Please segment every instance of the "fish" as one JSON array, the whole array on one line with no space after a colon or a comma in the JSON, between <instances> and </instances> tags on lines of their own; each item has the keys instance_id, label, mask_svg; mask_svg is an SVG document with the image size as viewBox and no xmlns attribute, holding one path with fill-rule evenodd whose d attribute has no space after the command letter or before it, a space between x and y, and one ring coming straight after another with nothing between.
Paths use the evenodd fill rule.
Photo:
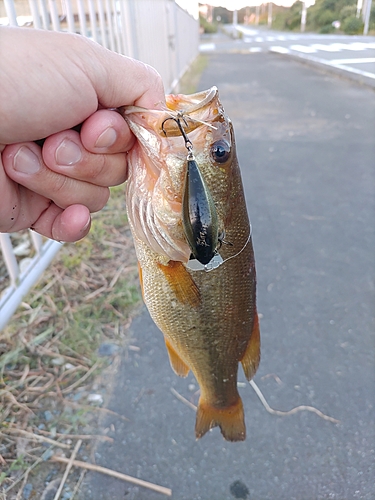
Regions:
<instances>
[{"instance_id":1,"label":"fish","mask_svg":"<svg viewBox=\"0 0 375 500\"><path fill-rule=\"evenodd\" d=\"M195 435L197 440L217 425L227 441L243 441L247 437L243 404L237 388L239 362L248 381L254 376L260 362L260 333L256 302L256 273L251 229L236 151L233 125L220 102L218 88L213 88L190 95L176 94L167 95L165 109L146 109L134 106L124 106L120 111L137 139L136 143L128 155L128 178L126 188L126 203L129 222L134 241L139 267L140 282L144 301L153 320L163 334L171 366L177 376L186 377L191 370L201 388L196 412Z\"/></svg>"}]
</instances>

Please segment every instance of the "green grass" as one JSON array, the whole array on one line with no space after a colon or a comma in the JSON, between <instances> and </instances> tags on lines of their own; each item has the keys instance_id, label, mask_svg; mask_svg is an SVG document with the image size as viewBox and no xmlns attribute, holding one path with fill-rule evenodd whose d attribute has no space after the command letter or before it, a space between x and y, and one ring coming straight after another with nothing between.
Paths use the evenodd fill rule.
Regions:
<instances>
[{"instance_id":1,"label":"green grass","mask_svg":"<svg viewBox=\"0 0 375 500\"><path fill-rule=\"evenodd\" d=\"M189 68L184 74L181 79L178 86L178 92L184 94L191 94L197 92L200 78L208 63L208 56L200 54L193 62Z\"/></svg>"}]
</instances>

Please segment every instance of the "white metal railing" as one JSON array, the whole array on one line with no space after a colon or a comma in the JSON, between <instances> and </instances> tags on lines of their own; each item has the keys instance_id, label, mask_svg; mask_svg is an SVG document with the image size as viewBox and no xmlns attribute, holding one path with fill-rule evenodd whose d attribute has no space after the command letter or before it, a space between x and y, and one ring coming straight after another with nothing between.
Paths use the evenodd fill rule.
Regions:
<instances>
[{"instance_id":1,"label":"white metal railing","mask_svg":"<svg viewBox=\"0 0 375 500\"><path fill-rule=\"evenodd\" d=\"M50 30L73 32L87 36L111 50L140 60L155 67L161 75L167 92L173 91L182 75L198 54L199 34L199 21L180 8L174 0L0 0L0 25L24 26ZM2 251L3 263L0 257L0 331L4 328L25 295L40 277L62 245L52 240L46 240L31 230L29 234L32 258L17 259L11 235L0 233L0 247Z\"/></svg>"},{"instance_id":2,"label":"white metal railing","mask_svg":"<svg viewBox=\"0 0 375 500\"><path fill-rule=\"evenodd\" d=\"M0 0L0 24L31 26L40 29L48 29L80 33L93 39L109 49L140 60L155 67L161 75L167 92L172 91L177 81L198 53L199 35L199 22L185 11L173 0Z\"/></svg>"},{"instance_id":3,"label":"white metal railing","mask_svg":"<svg viewBox=\"0 0 375 500\"><path fill-rule=\"evenodd\" d=\"M23 298L34 285L48 266L62 245L58 241L48 240L43 243L42 237L38 234L30 231L30 237L32 241L32 247L31 252L36 254L30 258L27 257L18 261L16 255L15 249L9 234L0 233L0 244L6 268L8 272L8 286L3 290L0 300L0 331L4 328L20 304Z\"/></svg>"}]
</instances>

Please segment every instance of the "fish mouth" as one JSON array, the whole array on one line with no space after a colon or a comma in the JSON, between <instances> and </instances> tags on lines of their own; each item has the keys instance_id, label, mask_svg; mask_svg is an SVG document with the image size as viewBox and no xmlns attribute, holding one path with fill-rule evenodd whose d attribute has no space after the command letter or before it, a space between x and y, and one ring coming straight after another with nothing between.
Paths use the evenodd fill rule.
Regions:
<instances>
[{"instance_id":1,"label":"fish mouth","mask_svg":"<svg viewBox=\"0 0 375 500\"><path fill-rule=\"evenodd\" d=\"M165 136L172 137L181 136L181 129L176 125L175 120L178 119L183 120L185 133L188 134L197 128L202 125L207 125L212 128L216 128L202 119L202 112L209 108L212 103L218 96L218 90L215 85L209 89L187 96L180 94L173 94L166 96L166 109L147 109L136 106L123 106L118 108L118 112L123 116L136 136L139 137L139 126L136 125L133 120L129 119L129 115L142 113L148 115L149 117L153 115L156 123L153 128L157 131L160 136L165 137Z\"/></svg>"},{"instance_id":2,"label":"fish mouth","mask_svg":"<svg viewBox=\"0 0 375 500\"><path fill-rule=\"evenodd\" d=\"M172 137L175 137L181 135L181 130L173 121L179 120L183 122L185 134L188 134L200 126L205 125L216 128L202 119L202 112L211 105L214 100L218 97L218 88L214 86L209 89L187 96L185 96L180 94L167 96L166 102L168 110L168 117L161 123L159 133Z\"/></svg>"},{"instance_id":3,"label":"fish mouth","mask_svg":"<svg viewBox=\"0 0 375 500\"><path fill-rule=\"evenodd\" d=\"M168 95L166 100L168 108L177 111L183 111L188 114L202 109L204 107L212 103L212 102L218 95L218 90L216 86L210 87L210 89L193 94L187 96L179 94L175 95Z\"/></svg>"},{"instance_id":4,"label":"fish mouth","mask_svg":"<svg viewBox=\"0 0 375 500\"><path fill-rule=\"evenodd\" d=\"M166 96L166 107L162 109L147 109L135 106L125 106L118 109L137 138L147 159L148 171L147 178L152 180L151 184L161 193L167 180L172 189L164 198L170 204L171 192L180 205L177 212L172 208L176 231L166 227L162 232L162 238L173 234L172 240L178 239L185 247L184 256L177 258L187 264L189 257L204 266L211 262L219 245L218 216L213 198L202 174L202 168L194 157L193 150L202 148L202 140L198 138L200 128L216 131L223 118L223 110L218 99L218 89L214 87L188 96L180 94ZM147 215L147 224L153 226L152 218L159 221L160 216L154 210L158 195L151 194ZM177 260L174 252L166 250L166 254L173 260ZM149 230L143 227L141 233L148 234ZM135 212L140 210L135 207ZM137 203L143 207L143 203ZM182 137L184 141L177 138Z\"/></svg>"}]
</instances>

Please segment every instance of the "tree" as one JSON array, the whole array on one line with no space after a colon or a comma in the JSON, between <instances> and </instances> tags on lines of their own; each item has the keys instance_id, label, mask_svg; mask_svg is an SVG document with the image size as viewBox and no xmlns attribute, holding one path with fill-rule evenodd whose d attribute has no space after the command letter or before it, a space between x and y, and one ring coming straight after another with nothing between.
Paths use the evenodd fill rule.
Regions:
<instances>
[{"instance_id":1,"label":"tree","mask_svg":"<svg viewBox=\"0 0 375 500\"><path fill-rule=\"evenodd\" d=\"M340 19L341 12L348 7L355 10L356 8L356 0L316 0L316 3L308 9L307 18L307 28L313 31L328 32L334 31L332 24L332 22ZM344 10L344 16L349 17L348 10Z\"/></svg>"}]
</instances>

